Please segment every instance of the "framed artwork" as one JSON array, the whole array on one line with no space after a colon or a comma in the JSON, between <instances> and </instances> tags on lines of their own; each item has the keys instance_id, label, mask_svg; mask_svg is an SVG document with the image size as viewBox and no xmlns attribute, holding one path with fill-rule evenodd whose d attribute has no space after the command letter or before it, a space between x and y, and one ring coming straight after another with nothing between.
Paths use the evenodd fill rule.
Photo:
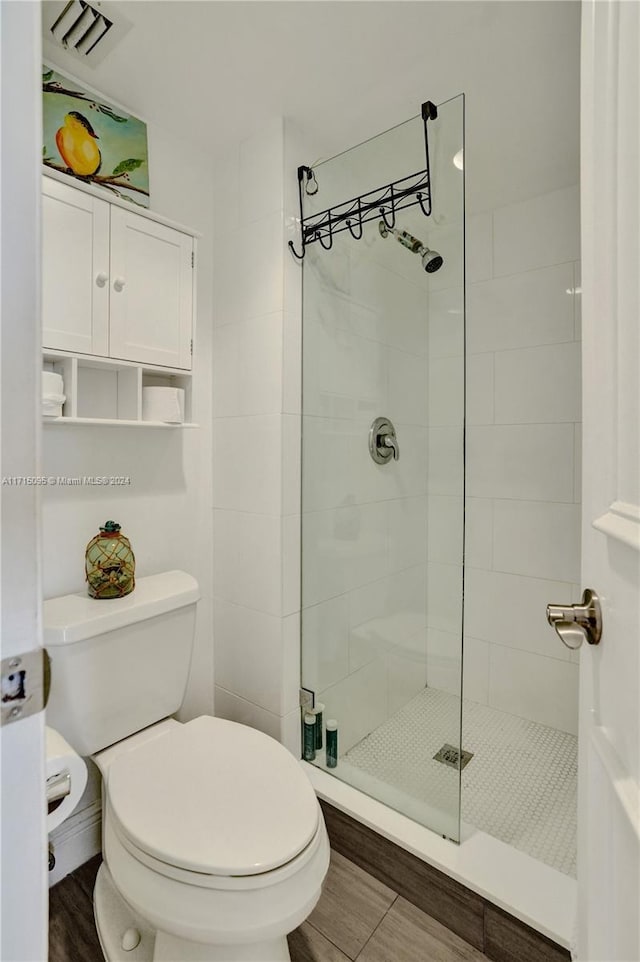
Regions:
<instances>
[{"instance_id":1,"label":"framed artwork","mask_svg":"<svg viewBox=\"0 0 640 962\"><path fill-rule=\"evenodd\" d=\"M83 182L93 184L125 200L147 208L150 204L147 135L147 128L145 123L108 102L79 82L43 64L43 165Z\"/></svg>"}]
</instances>

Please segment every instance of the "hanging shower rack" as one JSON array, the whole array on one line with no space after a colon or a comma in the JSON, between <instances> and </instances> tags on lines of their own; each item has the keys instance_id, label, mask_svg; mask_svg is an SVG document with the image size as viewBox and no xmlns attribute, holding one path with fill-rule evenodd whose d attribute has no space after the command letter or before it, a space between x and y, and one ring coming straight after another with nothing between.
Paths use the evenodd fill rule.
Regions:
<instances>
[{"instance_id":1,"label":"hanging shower rack","mask_svg":"<svg viewBox=\"0 0 640 962\"><path fill-rule=\"evenodd\" d=\"M331 249L335 235L348 229L355 240L363 237L363 225L369 221L383 219L388 228L395 228L396 212L418 205L426 217L431 214L432 202L427 122L437 118L437 108L430 100L421 106L421 115L424 127L425 149L425 166L423 170L305 218L303 214L303 181L313 176L313 170L307 166L297 167L302 253L296 251L293 241L287 243L296 258L300 260L304 258L307 246L318 241L325 250Z\"/></svg>"}]
</instances>

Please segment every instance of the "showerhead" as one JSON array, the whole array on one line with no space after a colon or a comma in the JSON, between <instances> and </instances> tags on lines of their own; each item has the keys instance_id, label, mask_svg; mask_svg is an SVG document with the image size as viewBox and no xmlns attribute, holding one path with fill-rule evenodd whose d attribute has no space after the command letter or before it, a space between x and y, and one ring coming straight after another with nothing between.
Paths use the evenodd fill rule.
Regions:
<instances>
[{"instance_id":1,"label":"showerhead","mask_svg":"<svg viewBox=\"0 0 640 962\"><path fill-rule=\"evenodd\" d=\"M384 239L390 234L394 236L398 242L412 252L420 254L423 268L427 273L433 273L440 269L443 263L443 257L437 252L429 249L418 239L406 231L401 231L388 227L384 220L381 220L378 225L380 234Z\"/></svg>"}]
</instances>

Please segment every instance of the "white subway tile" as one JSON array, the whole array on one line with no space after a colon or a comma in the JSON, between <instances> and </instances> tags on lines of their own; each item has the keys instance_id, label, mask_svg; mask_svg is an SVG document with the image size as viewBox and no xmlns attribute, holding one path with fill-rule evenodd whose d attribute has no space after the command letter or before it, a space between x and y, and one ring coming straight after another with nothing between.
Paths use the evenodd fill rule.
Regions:
<instances>
[{"instance_id":1,"label":"white subway tile","mask_svg":"<svg viewBox=\"0 0 640 962\"><path fill-rule=\"evenodd\" d=\"M387 676L386 659L379 659L366 665L336 684L318 693L325 706L325 718L336 718L338 724L338 746L340 754L345 752L386 720L387 716Z\"/></svg>"},{"instance_id":2,"label":"white subway tile","mask_svg":"<svg viewBox=\"0 0 640 962\"><path fill-rule=\"evenodd\" d=\"M284 135L282 118L277 118L241 142L239 154L241 192L240 203L240 216L242 225L249 225L262 218L283 209L283 193Z\"/></svg>"},{"instance_id":3,"label":"white subway tile","mask_svg":"<svg viewBox=\"0 0 640 962\"><path fill-rule=\"evenodd\" d=\"M428 422L430 426L457 426L463 424L464 412L464 362L462 357L448 357L442 358L429 359L428 374Z\"/></svg>"},{"instance_id":4,"label":"white subway tile","mask_svg":"<svg viewBox=\"0 0 640 962\"><path fill-rule=\"evenodd\" d=\"M467 425L493 424L494 420L494 354L471 355L466 358L466 421Z\"/></svg>"},{"instance_id":5,"label":"white subway tile","mask_svg":"<svg viewBox=\"0 0 640 962\"><path fill-rule=\"evenodd\" d=\"M388 416L395 422L423 425L428 424L427 393L428 389L427 358L409 354L392 349L387 350L388 365Z\"/></svg>"},{"instance_id":6,"label":"white subway tile","mask_svg":"<svg viewBox=\"0 0 640 962\"><path fill-rule=\"evenodd\" d=\"M261 417L218 418L214 421L213 442L213 503L215 508L274 515L280 514L282 499L282 420L280 414Z\"/></svg>"},{"instance_id":7,"label":"white subway tile","mask_svg":"<svg viewBox=\"0 0 640 962\"><path fill-rule=\"evenodd\" d=\"M494 540L493 566L496 570L552 580L568 582L578 581L580 576L580 506L575 504L495 500L494 505Z\"/></svg>"},{"instance_id":8,"label":"white subway tile","mask_svg":"<svg viewBox=\"0 0 640 962\"><path fill-rule=\"evenodd\" d=\"M472 637L465 634L463 652L463 698L483 704L488 703L489 677L489 643Z\"/></svg>"},{"instance_id":9,"label":"white subway tile","mask_svg":"<svg viewBox=\"0 0 640 962\"><path fill-rule=\"evenodd\" d=\"M427 683L429 687L448 692L460 696L462 683L462 653L461 632L456 633L430 628L427 631Z\"/></svg>"},{"instance_id":10,"label":"white subway tile","mask_svg":"<svg viewBox=\"0 0 640 962\"><path fill-rule=\"evenodd\" d=\"M274 615L282 615L282 597L281 574L282 558L280 518L275 517L216 509L213 518L214 585L216 595L224 600Z\"/></svg>"},{"instance_id":11,"label":"white subway tile","mask_svg":"<svg viewBox=\"0 0 640 962\"><path fill-rule=\"evenodd\" d=\"M279 715L274 714L219 686L215 687L215 706L216 716L255 728L276 739L280 740L281 719Z\"/></svg>"},{"instance_id":12,"label":"white subway tile","mask_svg":"<svg viewBox=\"0 0 640 962\"><path fill-rule=\"evenodd\" d=\"M426 622L426 567L421 565L349 592L349 663L351 672L395 647L402 647L410 639L424 629Z\"/></svg>"},{"instance_id":13,"label":"white subway tile","mask_svg":"<svg viewBox=\"0 0 640 962\"><path fill-rule=\"evenodd\" d=\"M281 610L283 615L288 616L300 610L301 606L301 515L291 515L282 516L281 523L282 551L281 568Z\"/></svg>"},{"instance_id":14,"label":"white subway tile","mask_svg":"<svg viewBox=\"0 0 640 962\"><path fill-rule=\"evenodd\" d=\"M349 604L347 595L343 595L303 609L301 614L302 632L302 677L304 686L315 691L323 690L348 675L349 667L348 638L349 634Z\"/></svg>"},{"instance_id":15,"label":"white subway tile","mask_svg":"<svg viewBox=\"0 0 640 962\"><path fill-rule=\"evenodd\" d=\"M284 413L301 414L302 407L302 308L299 312L285 311L283 319L283 350L282 373L282 409Z\"/></svg>"},{"instance_id":16,"label":"white subway tile","mask_svg":"<svg viewBox=\"0 0 640 962\"><path fill-rule=\"evenodd\" d=\"M213 417L230 417L280 413L281 407L282 358L282 313L276 313L213 329Z\"/></svg>"},{"instance_id":17,"label":"white subway tile","mask_svg":"<svg viewBox=\"0 0 640 962\"><path fill-rule=\"evenodd\" d=\"M429 291L428 312L428 350L430 358L445 357L461 357L464 352L464 292L461 287L447 289L440 291Z\"/></svg>"},{"instance_id":18,"label":"white subway tile","mask_svg":"<svg viewBox=\"0 0 640 962\"><path fill-rule=\"evenodd\" d=\"M303 605L310 605L343 593L350 589L378 579L388 573L387 504L372 504L358 505L354 503L345 507L303 515L303 549L305 560L303 568Z\"/></svg>"},{"instance_id":19,"label":"white subway tile","mask_svg":"<svg viewBox=\"0 0 640 962\"><path fill-rule=\"evenodd\" d=\"M576 341L562 344L502 352L495 354L495 419L497 423L507 424L522 423L553 423L579 420L581 415L580 346Z\"/></svg>"},{"instance_id":20,"label":"white subway tile","mask_svg":"<svg viewBox=\"0 0 640 962\"><path fill-rule=\"evenodd\" d=\"M427 679L427 663L425 634L424 629L421 634L410 640L415 644L413 649L407 647L396 649L390 652L387 659L387 688L388 710L389 716L400 710L425 687Z\"/></svg>"},{"instance_id":21,"label":"white subway tile","mask_svg":"<svg viewBox=\"0 0 640 962\"><path fill-rule=\"evenodd\" d=\"M186 692L178 716L179 720L184 722L204 714L213 714L214 662L214 634L212 629L213 615L213 602L211 598L202 595L198 603L196 622L196 629Z\"/></svg>"},{"instance_id":22,"label":"white subway tile","mask_svg":"<svg viewBox=\"0 0 640 962\"><path fill-rule=\"evenodd\" d=\"M463 577L462 566L430 563L427 569L427 623L429 627L452 634L461 639L462 625L462 603Z\"/></svg>"},{"instance_id":23,"label":"white subway tile","mask_svg":"<svg viewBox=\"0 0 640 962\"><path fill-rule=\"evenodd\" d=\"M281 419L282 476L281 507L282 515L300 514L301 508L301 418L297 415L283 415Z\"/></svg>"},{"instance_id":24,"label":"white subway tile","mask_svg":"<svg viewBox=\"0 0 640 962\"><path fill-rule=\"evenodd\" d=\"M355 336L334 328L309 321L305 326L304 339L304 410L306 414L325 416L344 416L345 409L352 412L364 404L364 410L376 411L384 410L387 393L387 349L380 343ZM345 407L345 398L352 402Z\"/></svg>"},{"instance_id":25,"label":"white subway tile","mask_svg":"<svg viewBox=\"0 0 640 962\"><path fill-rule=\"evenodd\" d=\"M428 500L428 524L427 535L428 561L437 563L459 565L463 563L463 497L431 495Z\"/></svg>"},{"instance_id":26,"label":"white subway tile","mask_svg":"<svg viewBox=\"0 0 640 962\"><path fill-rule=\"evenodd\" d=\"M493 225L491 212L483 212L467 216L465 226L466 283L470 284L491 278L493 271Z\"/></svg>"},{"instance_id":27,"label":"white subway tile","mask_svg":"<svg viewBox=\"0 0 640 962\"><path fill-rule=\"evenodd\" d=\"M359 440L373 470L375 466L368 454L364 438L357 438L355 422L347 419L333 419L310 416L303 418L303 428L302 449L303 453L302 490L302 507L304 512L315 511L340 506L347 499L355 500L359 493L355 469L355 463Z\"/></svg>"},{"instance_id":28,"label":"white subway tile","mask_svg":"<svg viewBox=\"0 0 640 962\"><path fill-rule=\"evenodd\" d=\"M573 500L573 424L534 424L513 426L470 426L467 430L467 494L472 497L490 497L564 502Z\"/></svg>"},{"instance_id":29,"label":"white subway tile","mask_svg":"<svg viewBox=\"0 0 640 962\"><path fill-rule=\"evenodd\" d=\"M575 333L574 336L577 341L580 341L582 336L582 289L581 262L577 261L573 266L574 270L573 277L573 283L574 295L573 299L574 307Z\"/></svg>"},{"instance_id":30,"label":"white subway tile","mask_svg":"<svg viewBox=\"0 0 640 962\"><path fill-rule=\"evenodd\" d=\"M491 499L481 499L468 497L465 503L465 564L472 567L488 569L492 568L493 554L493 503Z\"/></svg>"},{"instance_id":31,"label":"white subway tile","mask_svg":"<svg viewBox=\"0 0 640 962\"><path fill-rule=\"evenodd\" d=\"M578 712L578 666L567 661L561 661L496 645L490 645L490 658L489 706L573 734L577 734Z\"/></svg>"},{"instance_id":32,"label":"white subway tile","mask_svg":"<svg viewBox=\"0 0 640 962\"><path fill-rule=\"evenodd\" d=\"M463 428L453 427L433 427L429 429L428 446L428 494L461 495L463 490L464 466Z\"/></svg>"},{"instance_id":33,"label":"white subway tile","mask_svg":"<svg viewBox=\"0 0 640 962\"><path fill-rule=\"evenodd\" d=\"M294 695L290 684L284 686L286 664L284 630L285 620L223 601L217 597L214 601L214 626L216 683L222 688L275 714L282 714L293 709L297 701L297 688Z\"/></svg>"},{"instance_id":34,"label":"white subway tile","mask_svg":"<svg viewBox=\"0 0 640 962\"><path fill-rule=\"evenodd\" d=\"M470 354L565 342L574 340L573 298L570 292L574 285L572 264L562 264L500 278L468 286L467 295L467 349Z\"/></svg>"},{"instance_id":35,"label":"white subway tile","mask_svg":"<svg viewBox=\"0 0 640 962\"><path fill-rule=\"evenodd\" d=\"M554 264L577 260L580 255L580 209L579 188L575 186L550 192L494 211L494 276L512 274Z\"/></svg>"},{"instance_id":36,"label":"white subway tile","mask_svg":"<svg viewBox=\"0 0 640 962\"><path fill-rule=\"evenodd\" d=\"M471 637L509 647L528 651L560 660L567 660L567 650L546 620L546 605L570 596L570 585L566 583L467 567L465 571L465 632Z\"/></svg>"},{"instance_id":37,"label":"white subway tile","mask_svg":"<svg viewBox=\"0 0 640 962\"><path fill-rule=\"evenodd\" d=\"M397 499L388 503L388 535L389 571L394 572L425 563L427 554L427 497Z\"/></svg>"},{"instance_id":38,"label":"white subway tile","mask_svg":"<svg viewBox=\"0 0 640 962\"><path fill-rule=\"evenodd\" d=\"M292 754L297 759L301 758L302 751L301 740L301 713L298 707L280 719L280 741Z\"/></svg>"},{"instance_id":39,"label":"white subway tile","mask_svg":"<svg viewBox=\"0 0 640 962\"><path fill-rule=\"evenodd\" d=\"M579 504L582 502L582 424L574 424L575 437L574 446L574 501Z\"/></svg>"}]
</instances>

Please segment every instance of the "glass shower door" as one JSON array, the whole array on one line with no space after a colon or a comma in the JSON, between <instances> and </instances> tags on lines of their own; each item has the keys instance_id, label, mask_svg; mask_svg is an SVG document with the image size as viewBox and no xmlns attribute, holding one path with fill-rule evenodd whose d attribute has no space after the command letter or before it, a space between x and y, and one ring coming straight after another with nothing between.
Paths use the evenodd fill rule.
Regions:
<instances>
[{"instance_id":1,"label":"glass shower door","mask_svg":"<svg viewBox=\"0 0 640 962\"><path fill-rule=\"evenodd\" d=\"M464 495L464 179L462 167L464 100L460 96L439 106L437 118L428 121L432 208L427 217L419 204L398 212L395 225L385 225L381 218L366 223L360 240L347 230L334 236L330 250L316 242L307 245L303 269L302 566L302 683L323 707L323 719L337 722L338 765L327 768L326 731L322 731L322 747L307 750L307 760L443 835L459 840L460 806ZM419 116L315 167L318 192L304 197L305 217L425 170L424 125Z\"/></svg>"}]
</instances>

